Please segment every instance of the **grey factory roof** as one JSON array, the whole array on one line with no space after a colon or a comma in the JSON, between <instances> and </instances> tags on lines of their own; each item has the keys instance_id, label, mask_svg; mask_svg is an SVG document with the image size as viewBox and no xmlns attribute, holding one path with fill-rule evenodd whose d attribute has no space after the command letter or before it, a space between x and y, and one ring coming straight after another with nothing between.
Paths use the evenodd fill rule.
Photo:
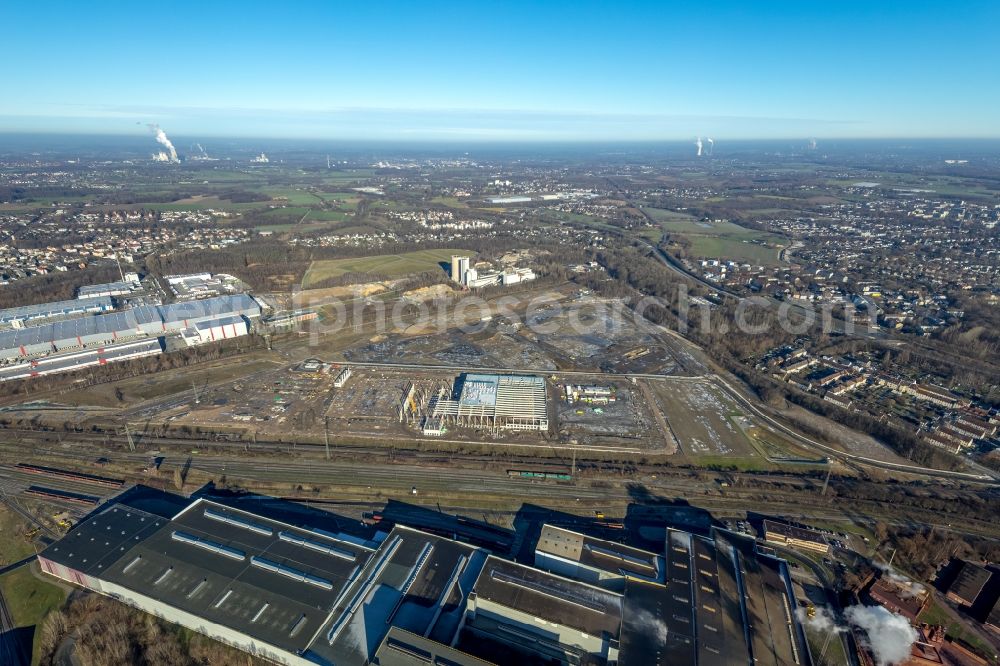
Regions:
<instances>
[{"instance_id":1,"label":"grey factory roof","mask_svg":"<svg viewBox=\"0 0 1000 666\"><path fill-rule=\"evenodd\" d=\"M744 610L753 658L759 666L790 666L810 663L809 655L804 632L794 613L795 601L786 563L778 558L757 553L753 540L720 530L713 530L717 542L730 544L731 552L742 567L740 579L742 583Z\"/></svg>"},{"instance_id":2,"label":"grey factory roof","mask_svg":"<svg viewBox=\"0 0 1000 666\"><path fill-rule=\"evenodd\" d=\"M713 540L694 536L692 564L695 611L695 627L697 634L698 660L700 664L722 663L727 664L746 660L748 652L742 612L742 595L737 582L739 563L732 545L722 539Z\"/></svg>"},{"instance_id":3,"label":"grey factory roof","mask_svg":"<svg viewBox=\"0 0 1000 666\"><path fill-rule=\"evenodd\" d=\"M186 322L190 325L204 320L239 314L258 317L260 309L256 301L248 295L238 294L196 301L156 306L141 306L120 312L116 312L0 332L0 350L16 349L22 346L68 342L91 335L110 334L136 335L140 326L156 324L177 328L174 324Z\"/></svg>"},{"instance_id":4,"label":"grey factory roof","mask_svg":"<svg viewBox=\"0 0 1000 666\"><path fill-rule=\"evenodd\" d=\"M970 605L974 603L992 576L991 572L984 567L971 562L963 561L960 570L948 589L948 593L957 597Z\"/></svg>"},{"instance_id":5,"label":"grey factory roof","mask_svg":"<svg viewBox=\"0 0 1000 666\"><path fill-rule=\"evenodd\" d=\"M475 585L474 591L478 600L485 600L558 624L575 629L592 636L619 638L622 622L622 596L604 589L491 556L487 561Z\"/></svg>"},{"instance_id":6,"label":"grey factory roof","mask_svg":"<svg viewBox=\"0 0 1000 666\"><path fill-rule=\"evenodd\" d=\"M98 297L60 301L29 305L10 308L0 310L0 322L9 322L13 320L18 320L44 318L100 310L113 310L113 304L109 296Z\"/></svg>"},{"instance_id":7,"label":"grey factory roof","mask_svg":"<svg viewBox=\"0 0 1000 666\"><path fill-rule=\"evenodd\" d=\"M769 520L764 520L763 525L766 534L774 534L782 536L786 538L817 543L821 545L828 545L828 542L821 532L814 530L802 528L787 524Z\"/></svg>"},{"instance_id":8,"label":"grey factory roof","mask_svg":"<svg viewBox=\"0 0 1000 666\"><path fill-rule=\"evenodd\" d=\"M351 585L340 597L330 617L309 649L307 657L321 662L334 664L367 663L372 660L391 625L440 642L448 642L457 631L466 610L462 590L469 590L487 557L485 551L465 544L397 525L389 534L363 570L355 576Z\"/></svg>"},{"instance_id":9,"label":"grey factory roof","mask_svg":"<svg viewBox=\"0 0 1000 666\"><path fill-rule=\"evenodd\" d=\"M679 631L673 631L667 628L673 626L667 619L671 608L671 598L666 586L637 579L630 579L626 582L623 621L620 643L620 664L641 663L650 666L682 666L696 663L695 650L695 640L692 635Z\"/></svg>"},{"instance_id":10,"label":"grey factory roof","mask_svg":"<svg viewBox=\"0 0 1000 666\"><path fill-rule=\"evenodd\" d=\"M751 655L755 664L774 666L807 665L809 661L804 635L794 615L794 600L785 564L776 558L758 554L753 541L722 530L714 530L710 539L670 528L666 539L667 575L665 587L630 579L626 588L626 607L621 649L623 664L632 655L642 654L657 655L648 663L665 664L717 664L746 663ZM649 633L643 610L662 620L665 631Z\"/></svg>"},{"instance_id":11,"label":"grey factory roof","mask_svg":"<svg viewBox=\"0 0 1000 666\"><path fill-rule=\"evenodd\" d=\"M995 629L1000 629L1000 599L998 599L991 610L986 619L986 623L990 625Z\"/></svg>"},{"instance_id":12,"label":"grey factory roof","mask_svg":"<svg viewBox=\"0 0 1000 666\"><path fill-rule=\"evenodd\" d=\"M555 526L546 524L542 529L536 547L537 552L577 562L585 566L619 575L639 577L651 580L662 580L660 558L655 554L625 545L595 538Z\"/></svg>"},{"instance_id":13,"label":"grey factory roof","mask_svg":"<svg viewBox=\"0 0 1000 666\"><path fill-rule=\"evenodd\" d=\"M227 326L235 324L244 323L245 321L241 315L230 315L222 317L202 321L195 324L195 328L198 330L204 330L209 328Z\"/></svg>"},{"instance_id":14,"label":"grey factory roof","mask_svg":"<svg viewBox=\"0 0 1000 666\"><path fill-rule=\"evenodd\" d=\"M376 652L372 665L380 666L493 666L491 663L417 634L395 627L391 627Z\"/></svg>"},{"instance_id":15,"label":"grey factory roof","mask_svg":"<svg viewBox=\"0 0 1000 666\"><path fill-rule=\"evenodd\" d=\"M138 283L131 281L116 281L114 282L80 286L77 291L78 298L88 298L90 294L100 294L110 292L130 292L139 288Z\"/></svg>"},{"instance_id":16,"label":"grey factory roof","mask_svg":"<svg viewBox=\"0 0 1000 666\"><path fill-rule=\"evenodd\" d=\"M270 645L296 654L304 650L326 619L337 598L369 560L373 551L361 545L251 514L206 500L195 501L170 521L119 504L87 520L42 554L45 558L242 633Z\"/></svg>"},{"instance_id":17,"label":"grey factory roof","mask_svg":"<svg viewBox=\"0 0 1000 666\"><path fill-rule=\"evenodd\" d=\"M29 376L33 374L49 374L68 371L101 363L127 359L133 357L157 354L163 350L159 337L109 345L102 348L50 355L36 361L0 366L0 381Z\"/></svg>"}]
</instances>

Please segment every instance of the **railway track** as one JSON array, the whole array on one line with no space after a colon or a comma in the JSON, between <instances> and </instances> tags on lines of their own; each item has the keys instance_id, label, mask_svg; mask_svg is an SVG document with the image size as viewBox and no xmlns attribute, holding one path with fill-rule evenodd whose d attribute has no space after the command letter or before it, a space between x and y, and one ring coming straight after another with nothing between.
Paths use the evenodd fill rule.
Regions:
<instances>
[{"instance_id":1,"label":"railway track","mask_svg":"<svg viewBox=\"0 0 1000 666\"><path fill-rule=\"evenodd\" d=\"M163 472L186 467L209 477L301 487L306 491L299 501L327 500L307 493L310 486L327 486L336 489L338 498L352 503L376 505L389 497L406 498L411 488L418 488L417 502L432 497L443 504L468 506L505 500L515 503L529 496L533 502L569 507L625 507L636 502L629 480L647 488L652 501L677 497L698 497L697 506L719 515L736 515L751 509L792 516L824 517L841 520L862 514L883 517L894 515L901 526L918 521L947 530L992 537L998 534L995 522L988 518L950 518L964 529L955 528L940 513L911 506L887 509L884 503L873 500L850 500L850 511L808 491L812 486L809 481L799 483L799 489L777 493L772 489L728 489L725 495L705 495L705 480L691 479L684 469L669 473L660 470L654 475L642 470L631 476L595 484L589 478L571 483L511 479L504 470L478 470L417 461L376 465L367 463L302 459L280 460L269 458L234 458L218 456L165 454L162 464ZM117 465L138 467L149 463L149 454L124 452L95 452L66 449L37 448L29 451L21 447L21 455L43 456L47 463L62 459L73 465L89 465L100 455ZM71 489L58 484L57 488L81 493L79 484ZM761 492L769 494L767 499L760 499Z\"/></svg>"}]
</instances>

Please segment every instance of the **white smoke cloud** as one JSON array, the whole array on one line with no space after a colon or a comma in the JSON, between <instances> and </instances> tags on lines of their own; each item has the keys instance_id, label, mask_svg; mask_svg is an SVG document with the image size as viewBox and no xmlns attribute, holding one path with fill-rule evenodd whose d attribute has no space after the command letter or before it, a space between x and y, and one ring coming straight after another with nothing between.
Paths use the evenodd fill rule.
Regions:
<instances>
[{"instance_id":1,"label":"white smoke cloud","mask_svg":"<svg viewBox=\"0 0 1000 666\"><path fill-rule=\"evenodd\" d=\"M817 140L814 138L810 138L808 144L810 150L815 150L817 147Z\"/></svg>"},{"instance_id":2,"label":"white smoke cloud","mask_svg":"<svg viewBox=\"0 0 1000 666\"><path fill-rule=\"evenodd\" d=\"M825 633L841 633L846 632L847 628L839 624L836 619L828 609L824 607L816 607L814 614L811 618L804 608L797 608L796 613L797 619L805 626L818 632Z\"/></svg>"},{"instance_id":3,"label":"white smoke cloud","mask_svg":"<svg viewBox=\"0 0 1000 666\"><path fill-rule=\"evenodd\" d=\"M926 589L922 584L910 580L894 572L889 572L888 575L891 580L897 584L897 589L901 597L907 598L920 597L925 593Z\"/></svg>"},{"instance_id":4,"label":"white smoke cloud","mask_svg":"<svg viewBox=\"0 0 1000 666\"><path fill-rule=\"evenodd\" d=\"M711 138L707 138L708 148L707 155L710 156L713 154L714 150L714 140Z\"/></svg>"},{"instance_id":5,"label":"white smoke cloud","mask_svg":"<svg viewBox=\"0 0 1000 666\"><path fill-rule=\"evenodd\" d=\"M646 631L650 634L656 636L660 644L666 644L668 631L665 622L659 617L641 608L636 615L635 622L646 627Z\"/></svg>"},{"instance_id":6,"label":"white smoke cloud","mask_svg":"<svg viewBox=\"0 0 1000 666\"><path fill-rule=\"evenodd\" d=\"M889 580L895 583L901 597L909 598L922 596L926 592L926 588L921 584L910 579L898 573L890 566L884 563L873 561L872 563L876 568L880 569Z\"/></svg>"},{"instance_id":7,"label":"white smoke cloud","mask_svg":"<svg viewBox=\"0 0 1000 666\"><path fill-rule=\"evenodd\" d=\"M697 155L698 157L702 156L703 145L701 137L698 137L696 140L695 145L697 149Z\"/></svg>"},{"instance_id":8,"label":"white smoke cloud","mask_svg":"<svg viewBox=\"0 0 1000 666\"><path fill-rule=\"evenodd\" d=\"M175 163L179 162L177 151L163 130L156 124L151 123L148 126L150 130L155 136L155 140L166 148L169 154L169 161Z\"/></svg>"},{"instance_id":9,"label":"white smoke cloud","mask_svg":"<svg viewBox=\"0 0 1000 666\"><path fill-rule=\"evenodd\" d=\"M863 630L867 636L867 645L879 666L889 666L902 663L909 659L911 647L918 640L918 634L905 617L895 614L880 606L869 606L855 605L846 609L845 616L851 624Z\"/></svg>"}]
</instances>

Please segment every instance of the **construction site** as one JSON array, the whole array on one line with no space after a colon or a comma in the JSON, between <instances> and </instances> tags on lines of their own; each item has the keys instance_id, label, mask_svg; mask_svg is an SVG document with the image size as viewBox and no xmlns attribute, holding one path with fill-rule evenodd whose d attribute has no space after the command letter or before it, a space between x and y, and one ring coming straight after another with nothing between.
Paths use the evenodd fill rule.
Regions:
<instances>
[{"instance_id":1,"label":"construction site","mask_svg":"<svg viewBox=\"0 0 1000 666\"><path fill-rule=\"evenodd\" d=\"M549 425L548 419L545 381L542 377L523 375L464 374L455 381L450 396L443 390L433 397L430 404L430 416L444 424L453 424L457 427L481 429L497 432L501 430L546 431Z\"/></svg>"},{"instance_id":2,"label":"construction site","mask_svg":"<svg viewBox=\"0 0 1000 666\"><path fill-rule=\"evenodd\" d=\"M765 467L807 457L805 452L761 422L712 380L693 377L663 377L570 372L490 371L484 368L346 362L312 358L281 365L263 356L234 372L224 363L202 373L171 371L155 382L128 378L93 391L74 392L77 400L94 399L88 415L97 423L108 413L130 425L134 432L206 437L215 441L369 445L373 442L388 448L482 451L501 445L548 456L556 449L592 456L645 455L669 456L692 463ZM60 419L64 413L56 401L44 407L48 418ZM25 417L38 416L37 408Z\"/></svg>"}]
</instances>

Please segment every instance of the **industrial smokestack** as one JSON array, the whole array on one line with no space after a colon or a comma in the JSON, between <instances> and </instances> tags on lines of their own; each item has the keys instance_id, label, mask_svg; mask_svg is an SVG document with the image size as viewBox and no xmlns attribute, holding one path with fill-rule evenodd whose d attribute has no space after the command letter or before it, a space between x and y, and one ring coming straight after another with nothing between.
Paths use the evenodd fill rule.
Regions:
<instances>
[{"instance_id":1,"label":"industrial smokestack","mask_svg":"<svg viewBox=\"0 0 1000 666\"><path fill-rule=\"evenodd\" d=\"M695 154L699 157L702 156L703 145L701 137L698 137L696 140L695 145L697 149L697 153Z\"/></svg>"},{"instance_id":2,"label":"industrial smokestack","mask_svg":"<svg viewBox=\"0 0 1000 666\"><path fill-rule=\"evenodd\" d=\"M155 136L155 140L167 149L169 156L169 161L175 163L179 163L179 159L175 148L163 130L156 124L150 123L148 126L150 130Z\"/></svg>"},{"instance_id":3,"label":"industrial smokestack","mask_svg":"<svg viewBox=\"0 0 1000 666\"><path fill-rule=\"evenodd\" d=\"M714 148L714 140L710 138L707 138L708 146L707 156L711 156L713 154Z\"/></svg>"}]
</instances>

